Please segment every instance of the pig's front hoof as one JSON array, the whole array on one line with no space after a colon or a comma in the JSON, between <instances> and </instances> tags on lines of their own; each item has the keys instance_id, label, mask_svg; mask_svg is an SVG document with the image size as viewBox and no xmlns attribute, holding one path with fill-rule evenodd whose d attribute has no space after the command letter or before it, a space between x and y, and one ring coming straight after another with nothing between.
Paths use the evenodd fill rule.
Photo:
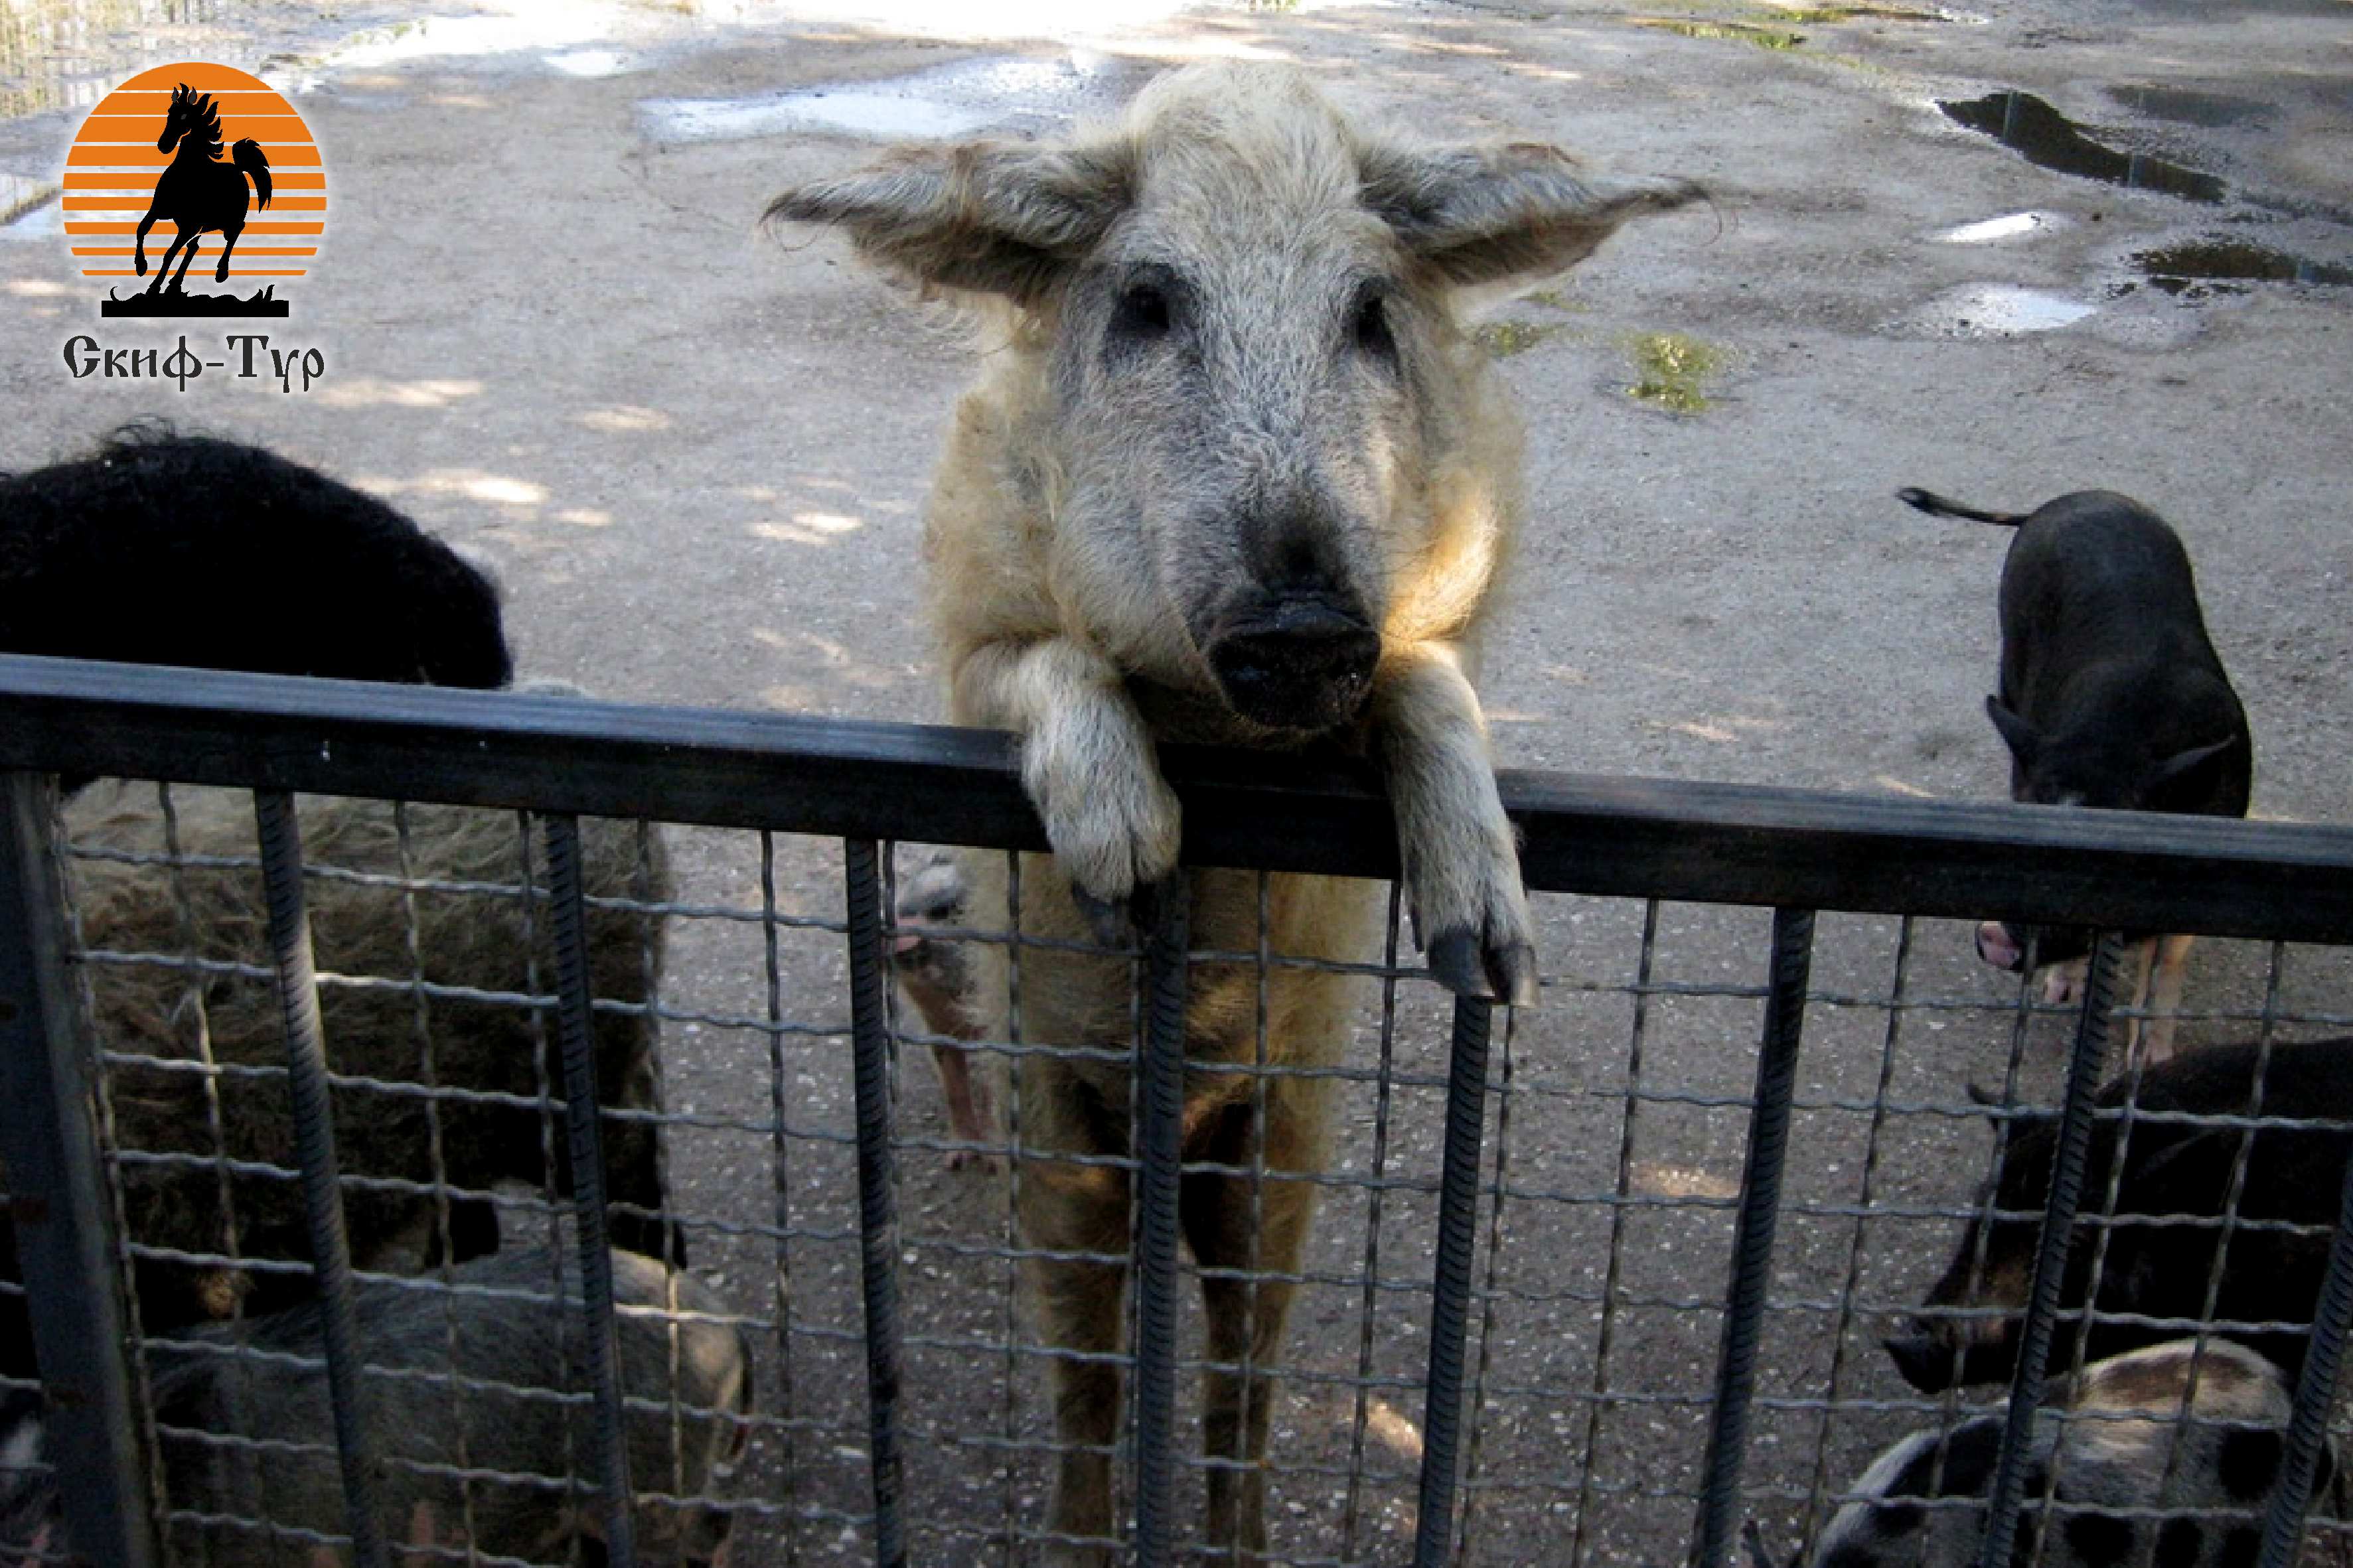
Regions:
<instances>
[{"instance_id":1,"label":"pig's front hoof","mask_svg":"<svg viewBox=\"0 0 2353 1568\"><path fill-rule=\"evenodd\" d=\"M1175 871L1181 838L1181 809L1149 752L1120 753L1092 759L1036 747L1025 768L1025 783L1043 821L1053 853L1085 910L1089 902L1106 910L1121 905Z\"/></svg>"},{"instance_id":2,"label":"pig's front hoof","mask_svg":"<svg viewBox=\"0 0 2353 1568\"><path fill-rule=\"evenodd\" d=\"M1458 994L1529 1007L1539 1001L1539 979L1534 945L1525 941L1496 941L1491 931L1483 941L1479 933L1460 928L1437 933L1428 944L1428 964L1433 979Z\"/></svg>"}]
</instances>

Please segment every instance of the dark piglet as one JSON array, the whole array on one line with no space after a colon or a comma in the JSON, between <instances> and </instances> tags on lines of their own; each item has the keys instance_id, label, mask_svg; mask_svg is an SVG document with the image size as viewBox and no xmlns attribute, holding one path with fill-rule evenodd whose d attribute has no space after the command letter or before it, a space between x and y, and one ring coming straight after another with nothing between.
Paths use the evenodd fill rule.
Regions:
<instances>
[{"instance_id":1,"label":"dark piglet","mask_svg":"<svg viewBox=\"0 0 2353 1568\"><path fill-rule=\"evenodd\" d=\"M1921 510L2015 528L1998 592L2001 645L2000 691L1987 700L1988 712L2012 756L2011 795L2022 803L2241 817L2248 808L2253 753L2246 717L2206 630L2189 557L2171 527L2126 496L2105 491L2071 492L2023 516L1972 509L1917 489L1905 489L1898 497ZM1988 922L1978 932L1979 956L2003 969L2020 971L2031 950L2039 968L2078 957L2087 947L2085 933ZM2172 939L2144 957L2141 987L2168 1013L2176 1003L2187 939ZM2151 1048L2161 1055L2169 1047L2169 1028L2151 1035ZM2047 987L2049 1000L2065 1000L2071 991L2063 980Z\"/></svg>"},{"instance_id":2,"label":"dark piglet","mask_svg":"<svg viewBox=\"0 0 2353 1568\"><path fill-rule=\"evenodd\" d=\"M2308 1324L2313 1318L2353 1136L2342 1127L2214 1127L2116 1119L2094 1124L2084 1186L2086 1216L2103 1210L2121 1140L2126 1145L2107 1249L2095 1292L2090 1278L2099 1228L2081 1218L2072 1239L2060 1310L2077 1310L2090 1298L2096 1312L2253 1324ZM1923 1392L2007 1380L2012 1372L2049 1184L2057 1121L2044 1114L2015 1125L1993 1188L1994 1207L2019 1217L1973 1218L1918 1316L1886 1346L1904 1377ZM2257 1046L2214 1046L2143 1071L2133 1101L2139 1110L2242 1117L2259 1110L2265 1116L2353 1123L2353 1037L2274 1046L2256 1099ZM2092 1329L2087 1354L2095 1360L2169 1338L2184 1331L2101 1321ZM2233 1227L2228 1235L2212 1311L2205 1299L2224 1231L2211 1221L2224 1213L2242 1142L2247 1142L2245 1180L2235 1211L2240 1221L2286 1222L2303 1230ZM2305 1332L2223 1329L2223 1337L2245 1342L2293 1374L2304 1360ZM2101 1086L2096 1103L2108 1110L2123 1106L2133 1081L2129 1073ZM2054 1358L2072 1351L2075 1329L2063 1321ZM1990 1316L1954 1316L1953 1312L1988 1309Z\"/></svg>"}]
</instances>

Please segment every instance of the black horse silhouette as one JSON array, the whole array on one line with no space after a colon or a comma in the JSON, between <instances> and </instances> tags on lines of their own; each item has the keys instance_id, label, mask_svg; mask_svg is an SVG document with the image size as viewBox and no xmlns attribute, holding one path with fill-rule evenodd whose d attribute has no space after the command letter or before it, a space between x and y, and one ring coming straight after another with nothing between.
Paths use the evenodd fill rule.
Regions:
<instances>
[{"instance_id":1,"label":"black horse silhouette","mask_svg":"<svg viewBox=\"0 0 2353 1568\"><path fill-rule=\"evenodd\" d=\"M158 179L151 205L136 231L133 263L138 276L147 275L144 239L158 218L173 221L178 230L146 292L164 290L176 253L180 256L178 274L170 278L169 291L178 293L205 230L217 230L224 236L225 247L215 270L215 281L226 281L234 247L245 224L248 205L247 177L250 175L262 208L270 204L272 188L269 162L258 142L239 139L231 150L232 162L222 160L221 121L212 99L181 84L175 89L157 145L158 153L178 153Z\"/></svg>"}]
</instances>

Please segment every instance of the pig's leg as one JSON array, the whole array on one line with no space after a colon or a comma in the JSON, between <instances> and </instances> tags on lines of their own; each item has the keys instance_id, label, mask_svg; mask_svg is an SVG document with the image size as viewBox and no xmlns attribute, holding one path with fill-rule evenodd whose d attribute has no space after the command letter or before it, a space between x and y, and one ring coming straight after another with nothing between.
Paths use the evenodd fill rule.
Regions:
<instances>
[{"instance_id":1,"label":"pig's leg","mask_svg":"<svg viewBox=\"0 0 2353 1568\"><path fill-rule=\"evenodd\" d=\"M2169 1060L2175 1055L2174 1036L2179 1016L2188 954L2196 939L2189 935L2168 935L2154 939L2147 963L2147 1017L2141 1026L2141 1042L2148 1067Z\"/></svg>"},{"instance_id":2,"label":"pig's leg","mask_svg":"<svg viewBox=\"0 0 2353 1568\"><path fill-rule=\"evenodd\" d=\"M1051 1536L1039 1552L1045 1568L1110 1568L1116 1552L1112 1452L1117 1441L1123 1377L1114 1358L1124 1346L1130 1206L1128 1173L1113 1166L1058 1160L1056 1154L1125 1155L1124 1100L1116 1121L1061 1061L1033 1058L1017 1065L1026 1115L1017 1203L1021 1238L1034 1255L1023 1260L1024 1277L1044 1342L1059 1352L1047 1367L1060 1453L1047 1526Z\"/></svg>"},{"instance_id":3,"label":"pig's leg","mask_svg":"<svg viewBox=\"0 0 2353 1568\"><path fill-rule=\"evenodd\" d=\"M1080 893L1102 905L1118 905L1175 870L1181 830L1178 801L1159 773L1152 736L1113 664L1065 637L1056 636L1026 642L997 642L975 649L960 661L953 676L957 721L1009 728L1021 736L1025 789L1039 813L1059 866Z\"/></svg>"},{"instance_id":4,"label":"pig's leg","mask_svg":"<svg viewBox=\"0 0 2353 1568\"><path fill-rule=\"evenodd\" d=\"M965 1050L936 1043L931 1047L935 1068L941 1081L951 1136L960 1142L985 1144L992 1142L991 1110L987 1094L978 1081ZM994 1162L979 1150L960 1150L952 1154L948 1163L953 1170L973 1165L987 1170Z\"/></svg>"},{"instance_id":5,"label":"pig's leg","mask_svg":"<svg viewBox=\"0 0 2353 1568\"><path fill-rule=\"evenodd\" d=\"M1295 1288L1287 1279L1240 1279L1219 1273L1201 1279L1208 1360L1228 1369L1204 1373L1204 1450L1215 1465L1208 1471L1208 1546L1244 1568L1261 1564L1267 1543L1265 1454L1283 1332ZM1314 1210L1315 1187L1281 1175L1314 1167L1324 1142L1327 1079L1279 1079L1268 1085L1264 1108L1266 1179L1253 1200L1251 1177L1196 1173L1183 1178L1181 1215L1186 1238L1202 1269L1293 1275L1301 1266ZM1234 1167L1251 1165L1253 1107L1241 1103L1226 1109L1191 1159Z\"/></svg>"},{"instance_id":6,"label":"pig's leg","mask_svg":"<svg viewBox=\"0 0 2353 1568\"><path fill-rule=\"evenodd\" d=\"M1490 996L1516 1005L1533 1005L1539 994L1532 925L1521 882L1514 833L1502 808L1490 759L1483 715L1453 647L1426 642L1386 654L1375 685L1374 715L1398 824L1405 886L1434 976L1459 994Z\"/></svg>"}]
</instances>

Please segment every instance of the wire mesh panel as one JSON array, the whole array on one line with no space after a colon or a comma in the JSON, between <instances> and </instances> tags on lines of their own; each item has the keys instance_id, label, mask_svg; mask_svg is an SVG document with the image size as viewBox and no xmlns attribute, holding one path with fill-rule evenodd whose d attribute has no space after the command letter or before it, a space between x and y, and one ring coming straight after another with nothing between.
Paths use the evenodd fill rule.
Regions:
<instances>
[{"instance_id":1,"label":"wire mesh panel","mask_svg":"<svg viewBox=\"0 0 2353 1568\"><path fill-rule=\"evenodd\" d=\"M780 1563L2164 1563L2353 1562L2332 1436L2353 1261L2342 1226L2353 1119L2352 858L2345 833L2242 825L2061 824L2040 815L1530 777L1509 782L1543 932L1544 1004L1514 1011L1448 996L1420 969L1378 802L1345 774L1256 777L1214 758L1172 758L1197 867L1181 884L1082 930L1040 916L1037 833L995 742L443 692L356 700L292 682L16 663L0 676L0 764L175 780L90 785L24 841L56 894L6 998L86 1063L64 1118L8 1103L11 1212L40 1356L0 1368L0 1541L57 1559L113 1486L168 1562ZM1966 917L2209 931L2179 997L2141 978L2145 942L2104 938L2075 982L1986 968ZM42 1228L72 1190L22 1139L80 1117L90 1152L71 1247ZM92 1368L115 1381L116 1426L57 1395ZM16 870L8 903L39 914L38 878Z\"/></svg>"}]
</instances>

